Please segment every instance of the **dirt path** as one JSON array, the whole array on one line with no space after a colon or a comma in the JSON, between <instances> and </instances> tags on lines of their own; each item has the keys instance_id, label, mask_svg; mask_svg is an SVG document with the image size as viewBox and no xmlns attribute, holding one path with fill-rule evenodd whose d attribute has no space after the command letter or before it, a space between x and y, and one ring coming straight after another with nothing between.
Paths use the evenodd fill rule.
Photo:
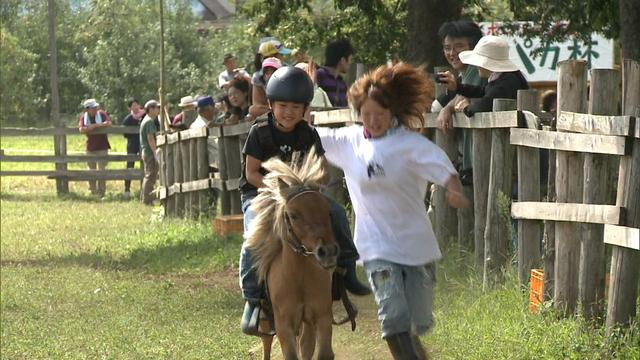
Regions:
<instances>
[{"instance_id":1,"label":"dirt path","mask_svg":"<svg viewBox=\"0 0 640 360\"><path fill-rule=\"evenodd\" d=\"M333 347L336 360L392 360L385 343L380 337L379 327L376 315L376 306L372 296L362 297L351 296L351 300L355 303L359 310L359 314L357 320L357 326L355 332L351 332L350 325L334 326L333 339ZM255 360L261 359L262 353L262 347L260 341L256 339L256 345L249 351L250 359ZM283 359L280 347L276 339L272 351L272 359L277 360ZM334 303L334 311L337 318L343 317L344 312L341 303Z\"/></svg>"},{"instance_id":2,"label":"dirt path","mask_svg":"<svg viewBox=\"0 0 640 360\"><path fill-rule=\"evenodd\" d=\"M364 297L349 296L358 309L357 326L355 332L350 331L350 325L346 324L339 326L334 326L333 339L333 347L336 360L392 360L385 342L380 338L380 334L376 311L376 306L372 295ZM173 275L153 276L163 280L170 280L191 287L206 287L219 288L229 291L238 291L237 269L231 269L220 272L208 273L200 275ZM257 360L262 359L262 346L260 340L256 337L255 344L248 353L250 359ZM283 359L279 344L276 338L272 350L272 359L277 360ZM343 318L345 314L341 302L334 302L334 308L335 318Z\"/></svg>"}]
</instances>

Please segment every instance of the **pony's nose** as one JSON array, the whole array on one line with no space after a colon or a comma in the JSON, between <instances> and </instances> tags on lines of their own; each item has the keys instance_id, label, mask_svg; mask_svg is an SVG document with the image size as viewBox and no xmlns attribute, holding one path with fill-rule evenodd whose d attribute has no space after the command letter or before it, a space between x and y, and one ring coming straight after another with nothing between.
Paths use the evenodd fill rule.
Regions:
<instances>
[{"instance_id":1,"label":"pony's nose","mask_svg":"<svg viewBox=\"0 0 640 360\"><path fill-rule=\"evenodd\" d=\"M338 256L339 248L337 244L331 244L329 245L323 245L318 248L317 253L318 257L323 258L330 257L334 257Z\"/></svg>"}]
</instances>

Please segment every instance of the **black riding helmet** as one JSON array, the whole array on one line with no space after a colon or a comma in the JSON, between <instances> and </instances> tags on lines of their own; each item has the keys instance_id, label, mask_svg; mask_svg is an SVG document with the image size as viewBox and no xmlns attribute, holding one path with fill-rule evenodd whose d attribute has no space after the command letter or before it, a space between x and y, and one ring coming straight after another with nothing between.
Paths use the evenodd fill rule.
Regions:
<instances>
[{"instance_id":1,"label":"black riding helmet","mask_svg":"<svg viewBox=\"0 0 640 360\"><path fill-rule=\"evenodd\" d=\"M314 97L314 86L312 81L308 74L303 70L299 68L291 66L283 66L274 72L268 82L266 89L266 95L268 100L273 101L283 101L299 103L309 105Z\"/></svg>"}]
</instances>

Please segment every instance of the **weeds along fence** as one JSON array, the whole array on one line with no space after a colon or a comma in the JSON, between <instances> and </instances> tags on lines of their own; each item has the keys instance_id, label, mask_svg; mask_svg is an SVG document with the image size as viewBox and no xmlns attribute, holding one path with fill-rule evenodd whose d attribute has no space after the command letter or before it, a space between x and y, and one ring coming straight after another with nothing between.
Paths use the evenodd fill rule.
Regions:
<instances>
[{"instance_id":1,"label":"weeds along fence","mask_svg":"<svg viewBox=\"0 0 640 360\"><path fill-rule=\"evenodd\" d=\"M513 219L517 220L517 260L519 279L524 286L528 281L530 270L543 266L545 275L545 290L556 308L568 315L580 308L585 318L600 319L604 311L606 244L611 246L610 286L607 305L606 320L608 333L618 324L628 324L635 315L640 267L640 141L640 131L635 119L640 115L640 64L626 60L623 67L622 93L620 85L621 73L615 70L591 70L590 93L587 97L587 70L585 61L567 61L559 64L558 89L558 116L555 128L540 126L536 90L519 91L517 101L496 99L492 113L478 113L471 119L461 114L455 116L454 127L472 129L473 139L473 212L457 211L447 206L443 192L434 198L436 236L443 242L451 241L456 235L460 242L471 244L467 234L473 233L474 256L483 269L485 286L499 280L502 269L512 257L510 247ZM550 150L547 202L542 201L540 187L540 148ZM435 142L453 159L457 157L458 145L454 134L435 131ZM508 205L513 186L517 186L517 201L512 203L509 216ZM436 114L427 114L427 127L436 127ZM618 114L621 101L624 115Z\"/></svg>"},{"instance_id":2,"label":"weeds along fence","mask_svg":"<svg viewBox=\"0 0 640 360\"><path fill-rule=\"evenodd\" d=\"M45 176L56 181L57 194L69 193L68 182L73 181L112 180L141 180L143 176L142 169L72 170L68 170L68 163L80 163L104 161L113 162L135 162L141 159L139 155L105 155L101 156L84 154L80 155L68 155L67 150L67 136L86 136L78 132L78 128L60 127L53 127L49 128L0 128L0 136L42 137L53 136L54 144L54 155L4 155L5 150L0 150L0 162L7 163L49 163L55 164L55 170L0 170L0 176L4 177L9 176ZM137 134L139 130L135 127L121 126L111 126L111 127L94 130L91 134Z\"/></svg>"}]
</instances>

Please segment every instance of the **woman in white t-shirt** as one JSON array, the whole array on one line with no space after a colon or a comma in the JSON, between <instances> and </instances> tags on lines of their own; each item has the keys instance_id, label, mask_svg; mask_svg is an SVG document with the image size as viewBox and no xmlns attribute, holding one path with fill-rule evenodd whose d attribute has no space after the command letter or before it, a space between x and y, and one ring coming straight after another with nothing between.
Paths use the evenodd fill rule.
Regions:
<instances>
[{"instance_id":1,"label":"woman in white t-shirt","mask_svg":"<svg viewBox=\"0 0 640 360\"><path fill-rule=\"evenodd\" d=\"M458 175L445 153L434 144L414 130L422 127L424 113L433 99L433 85L422 70L407 64L400 63L394 66L382 66L359 79L349 90L349 102L360 117L364 126L354 126L336 129L318 128L327 159L344 171L347 184L356 217L355 242L371 285L374 291L382 333L395 359L422 359L425 355L419 337L433 326L432 305L435 270L434 262L441 258L441 254L425 209L424 201L428 181L446 187L448 203L454 207L467 207L469 203L462 193Z\"/></svg>"}]
</instances>

